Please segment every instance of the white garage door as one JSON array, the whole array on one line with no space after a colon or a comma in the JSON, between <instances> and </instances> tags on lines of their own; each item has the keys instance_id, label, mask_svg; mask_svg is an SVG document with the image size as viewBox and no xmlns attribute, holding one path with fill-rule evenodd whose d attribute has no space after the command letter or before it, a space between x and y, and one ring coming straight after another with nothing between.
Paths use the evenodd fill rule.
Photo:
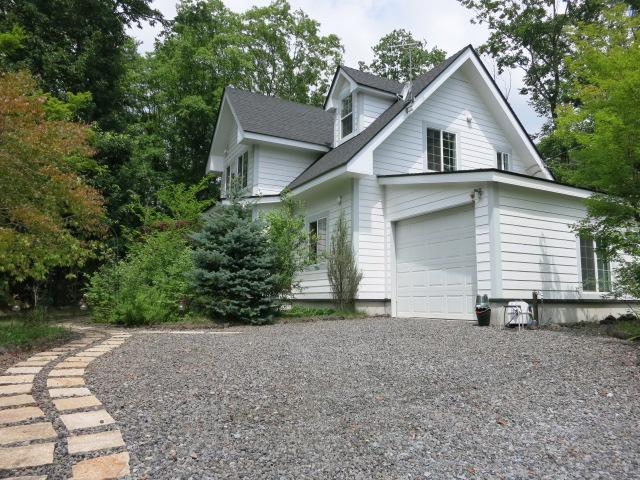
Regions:
<instances>
[{"instance_id":1,"label":"white garage door","mask_svg":"<svg viewBox=\"0 0 640 480\"><path fill-rule=\"evenodd\" d=\"M397 317L416 317L462 319L475 319L474 313L476 274L475 241L475 227L473 209L469 207L462 207L400 221L396 225L396 257L397 279L396 285Z\"/></svg>"}]
</instances>

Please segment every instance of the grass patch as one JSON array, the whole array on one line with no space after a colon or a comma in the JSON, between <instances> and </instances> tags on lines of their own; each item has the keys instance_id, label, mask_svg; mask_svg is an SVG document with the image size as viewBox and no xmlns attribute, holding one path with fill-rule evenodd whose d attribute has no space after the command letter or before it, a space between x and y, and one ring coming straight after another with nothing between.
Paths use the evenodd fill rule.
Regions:
<instances>
[{"instance_id":1,"label":"grass patch","mask_svg":"<svg viewBox=\"0 0 640 480\"><path fill-rule=\"evenodd\" d=\"M611 336L628 340L639 341L640 339L640 321L619 321L614 324L606 326L609 334Z\"/></svg>"},{"instance_id":2,"label":"grass patch","mask_svg":"<svg viewBox=\"0 0 640 480\"><path fill-rule=\"evenodd\" d=\"M18 318L0 319L0 348L10 351L17 350L29 350L42 345L58 342L71 337L73 333L62 327L43 322L30 321Z\"/></svg>"},{"instance_id":3,"label":"grass patch","mask_svg":"<svg viewBox=\"0 0 640 480\"><path fill-rule=\"evenodd\" d=\"M550 325L549 328L557 330L573 331L576 333L595 335L601 335L613 337L625 340L636 341L640 341L640 320L636 319L619 319L609 323L587 322L581 322L566 324L560 324Z\"/></svg>"},{"instance_id":4,"label":"grass patch","mask_svg":"<svg viewBox=\"0 0 640 480\"><path fill-rule=\"evenodd\" d=\"M331 308L326 308L312 307L300 305L293 305L290 309L281 311L278 316L278 319L285 320L317 319L346 318L362 318L367 316L366 312L358 311L342 311Z\"/></svg>"}]
</instances>

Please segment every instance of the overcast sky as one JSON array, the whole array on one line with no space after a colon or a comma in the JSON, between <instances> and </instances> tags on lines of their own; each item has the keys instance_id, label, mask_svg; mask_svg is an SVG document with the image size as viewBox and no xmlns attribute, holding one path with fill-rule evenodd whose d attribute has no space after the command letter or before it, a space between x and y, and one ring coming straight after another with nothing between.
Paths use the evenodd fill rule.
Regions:
<instances>
[{"instance_id":1,"label":"overcast sky","mask_svg":"<svg viewBox=\"0 0 640 480\"><path fill-rule=\"evenodd\" d=\"M340 37L345 47L345 65L356 67L359 60L370 61L372 56L371 47L385 34L397 28L404 28L412 32L414 37L426 40L430 46L436 45L451 54L469 44L477 46L484 42L488 34L486 26L469 24L473 14L454 0L288 0L294 9L302 8L311 18L319 21L324 34L334 33ZM527 99L517 92L523 81L521 71L512 71L511 78L506 74L497 82L506 95L510 85L509 101L523 123L530 133L537 133L543 122L527 104ZM134 28L131 32L141 43L140 50L149 52L153 47L153 40L160 30L147 25L142 30ZM232 10L240 12L254 5L262 6L269 4L270 0L225 0L225 4ZM174 17L177 0L154 0L153 4L168 20ZM484 58L485 63L492 72L491 60Z\"/></svg>"}]
</instances>

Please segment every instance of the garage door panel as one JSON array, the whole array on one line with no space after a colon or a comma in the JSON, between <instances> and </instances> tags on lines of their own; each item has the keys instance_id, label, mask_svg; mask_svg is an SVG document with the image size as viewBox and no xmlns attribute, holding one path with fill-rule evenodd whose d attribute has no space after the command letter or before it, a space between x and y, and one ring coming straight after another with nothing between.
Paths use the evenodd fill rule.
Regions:
<instances>
[{"instance_id":1,"label":"garage door panel","mask_svg":"<svg viewBox=\"0 0 640 480\"><path fill-rule=\"evenodd\" d=\"M476 270L475 241L475 227L472 207L464 207L401 221L396 224L396 230L397 314L402 316L453 318L473 318L473 303L475 298Z\"/></svg>"}]
</instances>

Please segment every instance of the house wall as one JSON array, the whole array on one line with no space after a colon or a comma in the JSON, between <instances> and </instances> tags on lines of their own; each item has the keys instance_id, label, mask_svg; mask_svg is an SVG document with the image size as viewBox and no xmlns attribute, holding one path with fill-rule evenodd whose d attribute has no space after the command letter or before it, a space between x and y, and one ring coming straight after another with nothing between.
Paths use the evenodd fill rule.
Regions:
<instances>
[{"instance_id":1,"label":"house wall","mask_svg":"<svg viewBox=\"0 0 640 480\"><path fill-rule=\"evenodd\" d=\"M253 172L258 181L253 184L253 195L261 195L278 194L317 158L319 154L312 152L305 152L300 150L283 147L268 146L263 144L255 146L254 150L255 164L254 169L250 168Z\"/></svg>"},{"instance_id":2,"label":"house wall","mask_svg":"<svg viewBox=\"0 0 640 480\"><path fill-rule=\"evenodd\" d=\"M458 170L485 168L493 168L497 166L496 151L505 151L511 153L512 171L520 173L527 173L527 168L535 166L535 160L514 149L482 99L475 91L462 72L456 72L397 128L374 152L374 172L379 175L390 174L417 173L426 172L426 143L425 139L427 127L433 127L457 133L458 161ZM471 113L472 121L467 123L467 111Z\"/></svg>"},{"instance_id":3,"label":"house wall","mask_svg":"<svg viewBox=\"0 0 640 480\"><path fill-rule=\"evenodd\" d=\"M499 255L501 278L501 289L493 292L492 297L530 299L533 290L542 291L546 299L576 299L585 297L600 297L597 293L581 292L581 279L579 249L576 233L572 230L572 226L586 215L586 207L581 199L549 193L537 192L533 190L500 185L497 189L495 207L499 212Z\"/></svg>"},{"instance_id":4,"label":"house wall","mask_svg":"<svg viewBox=\"0 0 640 480\"><path fill-rule=\"evenodd\" d=\"M360 117L360 124L362 130L366 128L386 110L393 102L388 98L382 98L371 94L360 92L358 96L360 107L361 116Z\"/></svg>"},{"instance_id":5,"label":"house wall","mask_svg":"<svg viewBox=\"0 0 640 480\"><path fill-rule=\"evenodd\" d=\"M327 249L329 245L341 209L345 212L345 217L350 228L352 216L352 180L344 179L333 181L319 187L308 193L301 194L298 198L303 202L306 223L320 217L327 217ZM311 299L316 300L331 300L331 291L328 280L325 260L315 265L307 267L299 276L301 291L295 294L295 298L299 300Z\"/></svg>"}]
</instances>

